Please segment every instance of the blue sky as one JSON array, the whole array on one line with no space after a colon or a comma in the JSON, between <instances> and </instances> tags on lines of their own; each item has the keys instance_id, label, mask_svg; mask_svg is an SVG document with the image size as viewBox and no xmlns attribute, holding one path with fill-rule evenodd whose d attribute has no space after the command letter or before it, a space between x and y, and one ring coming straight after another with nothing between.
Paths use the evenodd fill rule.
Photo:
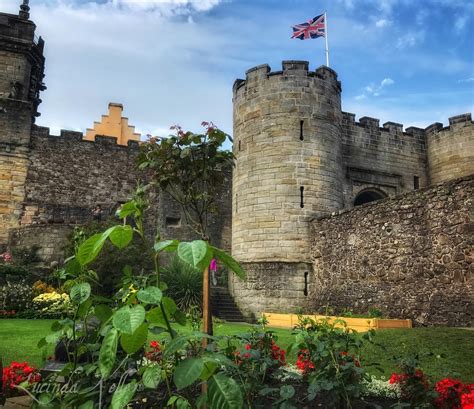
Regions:
<instances>
[{"instance_id":1,"label":"blue sky","mask_svg":"<svg viewBox=\"0 0 474 409\"><path fill-rule=\"evenodd\" d=\"M108 102L122 102L125 107L125 114L140 132L166 136L170 124L179 123L187 129L198 130L201 120L212 120L227 132L232 133L232 84L235 79L244 77L246 69L266 62L275 70L280 70L282 59L310 60L310 70L325 63L324 39L303 41L290 39L292 24L300 23L326 10L328 14L331 67L337 71L343 87L343 109L360 116L370 116L411 126L426 126L436 121L446 123L449 116L474 111L474 7L472 2L457 0L343 0L320 1L310 0L89 0L31 0L31 15L46 43L46 83L49 89L43 93L38 124L51 127L56 133L60 128L84 130L106 112ZM20 0L1 0L0 11L17 12Z\"/></svg>"}]
</instances>

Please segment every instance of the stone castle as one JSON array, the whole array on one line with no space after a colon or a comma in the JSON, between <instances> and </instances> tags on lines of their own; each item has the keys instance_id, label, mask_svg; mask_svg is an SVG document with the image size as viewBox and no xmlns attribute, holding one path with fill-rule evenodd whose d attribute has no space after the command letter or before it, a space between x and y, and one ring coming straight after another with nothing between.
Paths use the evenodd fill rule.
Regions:
<instances>
[{"instance_id":1,"label":"stone castle","mask_svg":"<svg viewBox=\"0 0 474 409\"><path fill-rule=\"evenodd\" d=\"M222 216L212 220L211 233L217 245L230 250L246 269L248 278L244 283L230 278L229 290L243 313L249 317L264 312L293 311L298 308L313 312L329 307L364 312L375 306L390 316L414 319L419 324L472 325L474 287L473 220L474 128L470 113L450 118L448 127L436 122L425 130L387 121L381 128L377 119L362 116L356 123L355 115L341 111L341 84L333 70L324 66L310 72L307 61L284 61L282 71L271 72L269 65L261 65L247 71L245 80L237 80L234 85L234 142L235 168L226 175L225 187L219 198ZM39 246L39 254L46 263L61 261L63 242L74 225L92 220L93 209L100 205L105 215L110 214L129 197L141 175L134 165L139 146L138 137L126 119L121 117L122 107L111 103L109 114L84 136L81 132L64 131L58 136L50 135L49 129L35 125L44 77L43 39L35 37L35 25L29 18L29 8L25 1L18 15L0 13L0 246ZM186 239L192 237L178 206L164 194L156 194L151 207L152 221L164 236Z\"/></svg>"}]
</instances>

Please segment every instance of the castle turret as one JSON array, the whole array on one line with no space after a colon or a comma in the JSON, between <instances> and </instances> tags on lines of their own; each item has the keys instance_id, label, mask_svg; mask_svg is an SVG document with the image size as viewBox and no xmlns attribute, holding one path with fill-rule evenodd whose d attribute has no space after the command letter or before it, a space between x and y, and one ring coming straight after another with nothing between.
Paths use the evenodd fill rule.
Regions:
<instances>
[{"instance_id":1,"label":"castle turret","mask_svg":"<svg viewBox=\"0 0 474 409\"><path fill-rule=\"evenodd\" d=\"M233 178L232 252L234 257L244 264L249 278L245 283L233 282L231 288L239 305L244 312L257 314L264 311L276 311L293 310L297 307L304 306L310 290L310 258L309 221L315 217L326 214L343 207L342 183L343 177L341 150L341 86L336 73L327 67L320 67L314 72L308 71L308 61L283 61L283 71L271 72L269 65L261 65L247 71L245 80L237 80L234 85L234 152L236 163Z\"/></svg>"},{"instance_id":2,"label":"castle turret","mask_svg":"<svg viewBox=\"0 0 474 409\"><path fill-rule=\"evenodd\" d=\"M449 118L449 126L445 127L440 123L435 123L426 128L428 172L431 184L445 182L457 178L470 175L474 173L474 126L470 112L465 114Z\"/></svg>"},{"instance_id":3,"label":"castle turret","mask_svg":"<svg viewBox=\"0 0 474 409\"><path fill-rule=\"evenodd\" d=\"M31 128L35 117L39 115L38 108L41 101L39 94L41 90L45 89L43 82L44 73L43 40L35 37L35 24L29 20L29 11L28 0L24 0L17 15L0 13L0 186L0 225L12 228L18 225L19 216L24 195L28 158L28 150L31 133ZM4 233L0 235L0 245L8 241Z\"/></svg>"}]
</instances>

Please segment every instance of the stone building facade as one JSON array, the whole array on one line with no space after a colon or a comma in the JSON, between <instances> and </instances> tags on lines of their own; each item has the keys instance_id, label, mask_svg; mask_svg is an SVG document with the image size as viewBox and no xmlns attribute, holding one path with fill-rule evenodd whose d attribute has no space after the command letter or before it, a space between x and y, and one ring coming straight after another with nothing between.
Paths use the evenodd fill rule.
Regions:
<instances>
[{"instance_id":1,"label":"stone building facade","mask_svg":"<svg viewBox=\"0 0 474 409\"><path fill-rule=\"evenodd\" d=\"M416 318L420 323L469 324L472 318L473 278L471 270L472 244L467 234L472 228L472 204L467 193L472 191L472 178L465 179L460 190L449 190L450 194L440 194L437 185L474 174L474 128L470 113L450 118L448 127L436 123L424 129L413 127L403 128L402 124L387 122L380 127L378 118L362 117L356 123L355 114L341 111L341 85L334 71L324 66L310 72L306 61L284 61L281 71L272 72L267 64L247 70L245 79L234 82L234 151L236 162L233 179L232 253L245 266L248 276L246 283L232 279L231 290L240 308L247 313L294 311L299 307L312 312L325 306L360 310L373 306L392 316L398 316L397 307L404 304L403 317ZM403 237L386 242L383 237L362 229L357 222L369 224L362 209L353 207L385 198L380 204L374 204L372 214L378 213L383 223L400 224L421 233L409 235L406 229L399 232ZM441 282L437 295L449 289L443 302L433 302L426 308L426 298L437 284ZM438 247L436 237L444 231L446 239L458 243L453 247ZM401 221L399 215L417 213L428 204L433 211ZM323 223L313 221L341 211L348 213ZM440 256L447 254L447 260L462 257L462 263L439 263ZM353 234L358 237L356 250L348 251ZM376 257L378 262L368 262L368 267L358 261ZM437 275L435 280L426 279L431 274ZM390 264L393 253L398 261ZM404 253L410 245L413 253ZM371 226L379 232L381 225ZM402 277L400 281L392 280L394 276ZM450 219L443 218L451 211ZM441 308L435 315L435 307Z\"/></svg>"},{"instance_id":2,"label":"stone building facade","mask_svg":"<svg viewBox=\"0 0 474 409\"><path fill-rule=\"evenodd\" d=\"M327 306L362 311L369 306L380 308L387 315L414 319L421 324L470 325L472 320L473 279L472 264L472 194L474 167L474 128L470 113L450 118L447 128L438 123L423 129L387 122L380 127L378 119L365 117L355 120L355 115L341 111L341 84L335 72L326 66L311 72L305 61L284 61L281 71L272 72L267 64L248 70L245 79L234 83L234 142L235 168L226 172L224 186L219 196L220 217L211 220L211 234L216 245L230 250L247 271L248 279L242 282L230 277L229 288L243 313L250 317L265 312L294 312L298 307L310 311ZM0 13L0 247L39 246L39 254L46 264L61 260L64 240L75 225L90 222L98 205L106 217L113 214L116 208L130 197L138 181L146 178L135 167L139 144L137 140L118 141L116 135L100 135L99 128L91 141L78 132L62 131L59 136L51 135L49 129L34 124L43 84L43 40L35 38L35 26L29 19L28 6L24 4L18 15ZM186 240L194 237L178 205L158 191L151 202L150 225L164 236Z\"/></svg>"}]
</instances>

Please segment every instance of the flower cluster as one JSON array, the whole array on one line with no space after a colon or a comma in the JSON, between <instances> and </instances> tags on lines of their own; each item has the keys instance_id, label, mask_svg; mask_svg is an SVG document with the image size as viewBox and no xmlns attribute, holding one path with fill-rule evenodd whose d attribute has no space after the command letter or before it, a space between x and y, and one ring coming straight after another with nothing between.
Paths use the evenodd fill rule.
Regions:
<instances>
[{"instance_id":1,"label":"flower cluster","mask_svg":"<svg viewBox=\"0 0 474 409\"><path fill-rule=\"evenodd\" d=\"M296 365L302 372L304 376L305 375L306 375L316 368L315 367L315 366L311 359L310 353L309 353L308 349L303 349L299 351L297 360Z\"/></svg>"},{"instance_id":2,"label":"flower cluster","mask_svg":"<svg viewBox=\"0 0 474 409\"><path fill-rule=\"evenodd\" d=\"M271 339L267 349L263 338L253 346L249 343L245 345L245 350L249 351L242 354L238 351L234 352L235 361L239 366L249 361L252 357L251 350L259 351L263 355L268 356L272 361L272 365L279 367L286 365L286 351L282 349L277 345L273 339Z\"/></svg>"},{"instance_id":3,"label":"flower cluster","mask_svg":"<svg viewBox=\"0 0 474 409\"><path fill-rule=\"evenodd\" d=\"M400 387L396 384L392 384L387 380L383 378L379 379L373 376L368 379L370 380L363 379L362 382L366 388L361 392L367 396L375 396L383 398L394 399L398 399L400 396Z\"/></svg>"},{"instance_id":4,"label":"flower cluster","mask_svg":"<svg viewBox=\"0 0 474 409\"><path fill-rule=\"evenodd\" d=\"M11 253L7 252L3 252L5 253L0 254L0 260L4 260L2 261L6 263L11 263L13 261L13 257L12 257Z\"/></svg>"},{"instance_id":5,"label":"flower cluster","mask_svg":"<svg viewBox=\"0 0 474 409\"><path fill-rule=\"evenodd\" d=\"M156 341L151 341L149 346L150 350L146 352L145 353L145 357L150 361L156 362L160 362L162 358L162 352L160 344Z\"/></svg>"},{"instance_id":6,"label":"flower cluster","mask_svg":"<svg viewBox=\"0 0 474 409\"><path fill-rule=\"evenodd\" d=\"M474 389L470 389L472 390L468 393L463 394L461 397L461 408L464 409L474 409Z\"/></svg>"},{"instance_id":7,"label":"flower cluster","mask_svg":"<svg viewBox=\"0 0 474 409\"><path fill-rule=\"evenodd\" d=\"M37 296L33 300L33 306L35 310L45 317L59 317L64 315L68 315L72 311L72 306L69 295L65 293L61 294L55 291L47 293L44 293Z\"/></svg>"},{"instance_id":8,"label":"flower cluster","mask_svg":"<svg viewBox=\"0 0 474 409\"><path fill-rule=\"evenodd\" d=\"M0 310L0 317L3 316L12 316L16 315L16 311L14 310Z\"/></svg>"},{"instance_id":9,"label":"flower cluster","mask_svg":"<svg viewBox=\"0 0 474 409\"><path fill-rule=\"evenodd\" d=\"M438 394L438 398L434 402L436 408L443 409L465 409L469 403L469 395L471 395L472 404L471 408L474 408L474 384L464 384L460 381L455 379L445 378L437 383L435 386L435 390Z\"/></svg>"},{"instance_id":10,"label":"flower cluster","mask_svg":"<svg viewBox=\"0 0 474 409\"><path fill-rule=\"evenodd\" d=\"M10 389L14 389L15 387L23 382L28 381L29 385L40 381L41 377L36 368L29 366L26 362L20 363L16 362L12 362L10 366L3 368L2 379L3 388L7 388L7 385Z\"/></svg>"},{"instance_id":11,"label":"flower cluster","mask_svg":"<svg viewBox=\"0 0 474 409\"><path fill-rule=\"evenodd\" d=\"M52 293L56 291L54 287L40 280L38 280L33 284L32 288L32 292L37 296L44 293Z\"/></svg>"},{"instance_id":12,"label":"flower cluster","mask_svg":"<svg viewBox=\"0 0 474 409\"><path fill-rule=\"evenodd\" d=\"M429 389L429 383L427 377L421 369L416 368L412 372L399 374L393 373L389 380L390 384L396 384L400 387L401 395L401 400L409 402L413 402L424 397Z\"/></svg>"}]
</instances>

